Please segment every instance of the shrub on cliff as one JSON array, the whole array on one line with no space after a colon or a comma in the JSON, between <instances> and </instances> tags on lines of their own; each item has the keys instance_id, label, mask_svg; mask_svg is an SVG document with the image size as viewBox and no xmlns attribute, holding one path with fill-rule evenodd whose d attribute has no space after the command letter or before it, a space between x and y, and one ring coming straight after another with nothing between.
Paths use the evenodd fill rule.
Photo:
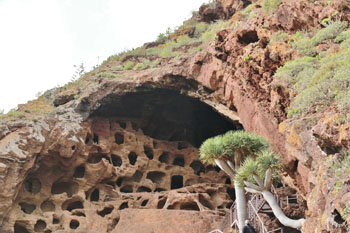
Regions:
<instances>
[{"instance_id":1,"label":"shrub on cliff","mask_svg":"<svg viewBox=\"0 0 350 233\"><path fill-rule=\"evenodd\" d=\"M202 33L201 38L200 36L200 41L203 42L204 45L208 45L209 43L210 42L214 40L218 31L223 30L223 29L228 27L229 21L227 21L219 20L218 22L212 23L208 26L206 31Z\"/></svg>"},{"instance_id":2,"label":"shrub on cliff","mask_svg":"<svg viewBox=\"0 0 350 233\"><path fill-rule=\"evenodd\" d=\"M296 91L296 95L292 100L291 104L288 110L288 117L297 117L332 106L336 106L340 112L347 113L350 109L350 93L349 89L350 85L350 79L348 74L350 69L350 49L348 49L322 58L302 57L286 63L283 67L277 70L279 71L274 75L293 91Z\"/></svg>"},{"instance_id":3,"label":"shrub on cliff","mask_svg":"<svg viewBox=\"0 0 350 233\"><path fill-rule=\"evenodd\" d=\"M350 109L350 79L348 75L350 68L350 30L344 31L347 24L346 22L335 22L327 27L319 30L311 39L307 40L304 38L300 39L300 34L294 36L297 40L296 44L303 55L307 54L311 56L300 57L288 62L277 70L275 76L282 84L290 89L292 94L292 100L288 110L288 117L299 117L307 114L312 113L332 107L336 107L342 113L347 113ZM325 42L330 44L335 43L342 43L339 45L332 46L326 51L321 51L319 54L314 46ZM301 43L305 47L302 49ZM304 45L304 41L308 46Z\"/></svg>"},{"instance_id":4,"label":"shrub on cliff","mask_svg":"<svg viewBox=\"0 0 350 233\"><path fill-rule=\"evenodd\" d=\"M344 31L347 26L347 22L346 22L337 21L330 24L326 27L318 31L317 32L312 38L304 37L303 37L296 41L295 46L298 51L299 54L309 56L313 56L317 55L317 53L316 46L327 41L334 39Z\"/></svg>"},{"instance_id":5,"label":"shrub on cliff","mask_svg":"<svg viewBox=\"0 0 350 233\"><path fill-rule=\"evenodd\" d=\"M262 3L262 8L263 12L267 14L271 14L275 12L277 10L278 6L281 2L281 0L263 0Z\"/></svg>"}]
</instances>

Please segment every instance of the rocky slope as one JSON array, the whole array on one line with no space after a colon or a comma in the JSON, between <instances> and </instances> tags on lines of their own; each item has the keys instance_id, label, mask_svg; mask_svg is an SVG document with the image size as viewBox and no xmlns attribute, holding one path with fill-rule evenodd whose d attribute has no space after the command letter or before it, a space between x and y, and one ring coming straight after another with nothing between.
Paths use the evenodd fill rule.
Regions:
<instances>
[{"instance_id":1,"label":"rocky slope","mask_svg":"<svg viewBox=\"0 0 350 233\"><path fill-rule=\"evenodd\" d=\"M349 122L346 108L341 108L337 101L318 108L326 99L308 105L298 99L314 81L306 85L299 76L301 68L315 65L314 70L309 69L306 77L313 76L317 69L323 69L326 57L334 57L349 64L347 24L350 18L350 2L343 0L330 2L324 1L244 1L222 0L201 7L194 17L174 32L134 50L111 57L98 68L64 87L52 90L35 100L2 117L0 132L0 182L3 190L0 194L0 228L2 232L205 232L217 228L228 231L227 214L234 197L231 181L218 169L202 164L198 159L198 147L205 139L232 129L242 129L257 132L268 139L276 152L282 155L286 170L282 177L282 182L297 191L300 205L306 204L304 232L345 232L350 214L349 180L350 160L346 152L349 148ZM348 69L333 62L326 70ZM348 82L346 76L341 83ZM301 61L295 65L292 61Z\"/></svg>"}]
</instances>

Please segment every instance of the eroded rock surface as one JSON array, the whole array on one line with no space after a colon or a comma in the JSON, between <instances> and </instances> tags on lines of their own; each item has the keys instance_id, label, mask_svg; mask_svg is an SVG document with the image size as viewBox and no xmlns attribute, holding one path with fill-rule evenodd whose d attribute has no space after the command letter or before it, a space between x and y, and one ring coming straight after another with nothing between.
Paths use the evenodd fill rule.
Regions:
<instances>
[{"instance_id":1,"label":"eroded rock surface","mask_svg":"<svg viewBox=\"0 0 350 233\"><path fill-rule=\"evenodd\" d=\"M349 126L338 127L332 114L323 116L315 127L309 128L307 118L297 122L286 119L287 108L293 93L272 79L278 67L298 56L286 39L270 44L270 37L280 30L290 33L320 27L323 20L336 10L339 19L350 21L349 1L333 1L325 7L321 1L282 1L272 16L262 12L261 1L253 1L257 16L232 28L219 31L216 40L206 49L193 55L183 55L175 64L163 59L160 67L139 71L120 71L115 79L105 79L98 75L88 77L83 90L58 93L55 99L55 113L38 122L22 121L0 125L0 187L4 187L0 195L0 230L6 232L57 232L61 230L83 232L129 232L164 232L160 229L176 232L205 232L217 228L224 229L225 215L234 198L232 186L224 174L199 162L197 148L203 140L231 129L243 129L259 133L270 141L274 149L282 155L286 170L283 176L283 182L296 189L300 198L308 201L303 232L345 232L340 214L349 200L349 177L341 177L342 187L334 190L336 183L334 171L329 171L332 164L326 155L341 156L341 150L350 146ZM224 0L212 5L203 6L198 15L202 21L244 17L240 14L232 15L252 2ZM302 217L305 213L286 209L290 216ZM268 224L275 225L270 216L265 216ZM112 61L100 69L107 69L114 65ZM178 226L178 221L184 221L183 227Z\"/></svg>"},{"instance_id":2,"label":"eroded rock surface","mask_svg":"<svg viewBox=\"0 0 350 233\"><path fill-rule=\"evenodd\" d=\"M16 229L25 229L29 232L57 232L61 230L67 232L125 232L126 227L131 229L126 232L142 232L139 227L143 224L149 225L145 228L157 232L164 232L161 226L149 224L156 219L160 222L169 226L192 216L197 216L194 211L202 212L200 219L208 219L205 225L198 228L189 224L197 218L189 219L178 232L200 232L208 230L221 222L234 198L234 193L228 177L221 171L211 166L204 166L198 159L198 150L189 143L182 141L176 141L172 142L154 139L144 135L137 123L126 119L104 118L96 118L84 123L84 134L79 137L73 138L73 144L65 143L71 151L60 150L56 151L48 149L46 153L41 152L22 184L13 205L12 210L8 213L2 226L3 232L22 232ZM123 215L123 209L150 209L185 210L191 213L173 212L140 212L129 210ZM123 220L133 212L144 219L132 227ZM117 228L120 219L122 226ZM171 218L172 214L178 217Z\"/></svg>"}]
</instances>

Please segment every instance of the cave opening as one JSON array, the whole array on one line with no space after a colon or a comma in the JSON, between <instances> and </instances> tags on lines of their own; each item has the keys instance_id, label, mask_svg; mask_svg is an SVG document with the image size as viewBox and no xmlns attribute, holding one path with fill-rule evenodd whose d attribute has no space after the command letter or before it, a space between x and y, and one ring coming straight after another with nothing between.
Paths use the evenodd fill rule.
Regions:
<instances>
[{"instance_id":1,"label":"cave opening","mask_svg":"<svg viewBox=\"0 0 350 233\"><path fill-rule=\"evenodd\" d=\"M128 202L124 202L120 205L119 210L122 210L129 207L128 204Z\"/></svg>"},{"instance_id":2,"label":"cave opening","mask_svg":"<svg viewBox=\"0 0 350 233\"><path fill-rule=\"evenodd\" d=\"M146 206L148 202L148 200L143 200L141 204L141 206Z\"/></svg>"},{"instance_id":3,"label":"cave opening","mask_svg":"<svg viewBox=\"0 0 350 233\"><path fill-rule=\"evenodd\" d=\"M198 207L197 203L193 202L189 202L185 203L182 203L180 207L181 210L189 210L200 211L199 207Z\"/></svg>"},{"instance_id":4,"label":"cave opening","mask_svg":"<svg viewBox=\"0 0 350 233\"><path fill-rule=\"evenodd\" d=\"M171 189L175 189L182 188L183 186L183 176L179 175L175 175L171 177Z\"/></svg>"},{"instance_id":5,"label":"cave opening","mask_svg":"<svg viewBox=\"0 0 350 233\"><path fill-rule=\"evenodd\" d=\"M36 208L37 207L33 204L29 204L24 202L19 203L20 207L21 205L21 209L24 213L28 214L31 214Z\"/></svg>"},{"instance_id":6,"label":"cave opening","mask_svg":"<svg viewBox=\"0 0 350 233\"><path fill-rule=\"evenodd\" d=\"M114 207L112 206L107 206L109 207L105 207L102 211L99 211L96 213L102 217L106 217L104 216L111 214L114 209Z\"/></svg>"},{"instance_id":7,"label":"cave opening","mask_svg":"<svg viewBox=\"0 0 350 233\"><path fill-rule=\"evenodd\" d=\"M124 143L124 135L123 135L120 133L116 133L115 136L115 143L119 145Z\"/></svg>"},{"instance_id":8,"label":"cave opening","mask_svg":"<svg viewBox=\"0 0 350 233\"><path fill-rule=\"evenodd\" d=\"M169 153L168 152L164 152L160 155L159 160L160 162L164 163L168 163L169 161Z\"/></svg>"},{"instance_id":9,"label":"cave opening","mask_svg":"<svg viewBox=\"0 0 350 233\"><path fill-rule=\"evenodd\" d=\"M249 31L248 31L242 34L243 35L238 35L238 40L241 44L245 44L246 45L250 43L253 43L259 41L259 37L258 36L257 31L253 30Z\"/></svg>"},{"instance_id":10,"label":"cave opening","mask_svg":"<svg viewBox=\"0 0 350 233\"><path fill-rule=\"evenodd\" d=\"M174 155L176 156L173 162L173 165L175 165L179 166L184 167L185 164L184 155Z\"/></svg>"},{"instance_id":11,"label":"cave opening","mask_svg":"<svg viewBox=\"0 0 350 233\"><path fill-rule=\"evenodd\" d=\"M120 192L125 193L132 193L133 191L133 187L131 185L127 185L125 186L121 188L120 187Z\"/></svg>"},{"instance_id":12,"label":"cave opening","mask_svg":"<svg viewBox=\"0 0 350 233\"><path fill-rule=\"evenodd\" d=\"M135 165L135 164L137 160L137 154L134 152L130 152L130 154L128 156L129 161L131 165Z\"/></svg>"},{"instance_id":13,"label":"cave opening","mask_svg":"<svg viewBox=\"0 0 350 233\"><path fill-rule=\"evenodd\" d=\"M35 178L30 178L28 179L24 182L25 188L29 193L36 194L40 192L41 188L41 183L39 179Z\"/></svg>"},{"instance_id":14,"label":"cave opening","mask_svg":"<svg viewBox=\"0 0 350 233\"><path fill-rule=\"evenodd\" d=\"M137 170L134 174L133 173L132 180L135 182L140 182L141 178L142 180L143 174L143 173Z\"/></svg>"},{"instance_id":15,"label":"cave opening","mask_svg":"<svg viewBox=\"0 0 350 233\"><path fill-rule=\"evenodd\" d=\"M25 227L21 225L16 221L15 225L14 226L14 233L29 233L29 232Z\"/></svg>"},{"instance_id":16,"label":"cave opening","mask_svg":"<svg viewBox=\"0 0 350 233\"><path fill-rule=\"evenodd\" d=\"M47 200L43 202L40 207L43 212L54 212L56 208L55 207L54 203L52 202L53 201Z\"/></svg>"},{"instance_id":17,"label":"cave opening","mask_svg":"<svg viewBox=\"0 0 350 233\"><path fill-rule=\"evenodd\" d=\"M96 188L92 193L90 197L90 201L94 202L98 202L99 200L99 189Z\"/></svg>"},{"instance_id":18,"label":"cave opening","mask_svg":"<svg viewBox=\"0 0 350 233\"><path fill-rule=\"evenodd\" d=\"M73 173L73 177L78 178L83 178L85 174L85 166L83 165L79 166L75 169L74 175Z\"/></svg>"},{"instance_id":19,"label":"cave opening","mask_svg":"<svg viewBox=\"0 0 350 233\"><path fill-rule=\"evenodd\" d=\"M144 151L146 155L148 158L148 159L152 160L154 156L153 151L150 147L146 146L144 146Z\"/></svg>"},{"instance_id":20,"label":"cave opening","mask_svg":"<svg viewBox=\"0 0 350 233\"><path fill-rule=\"evenodd\" d=\"M61 194L65 192L66 193L68 197L70 197L74 194L78 192L78 184L74 182L54 182L51 188L51 194Z\"/></svg>"},{"instance_id":21,"label":"cave opening","mask_svg":"<svg viewBox=\"0 0 350 233\"><path fill-rule=\"evenodd\" d=\"M77 229L78 228L80 224L79 221L72 219L74 220L71 220L70 224L70 228L73 229Z\"/></svg>"},{"instance_id":22,"label":"cave opening","mask_svg":"<svg viewBox=\"0 0 350 233\"><path fill-rule=\"evenodd\" d=\"M142 186L138 188L137 191L138 192L151 192L153 191L149 188L144 186Z\"/></svg>"},{"instance_id":23,"label":"cave opening","mask_svg":"<svg viewBox=\"0 0 350 233\"><path fill-rule=\"evenodd\" d=\"M38 220L34 226L34 231L37 232L43 232L47 225L46 224L43 220Z\"/></svg>"},{"instance_id":24,"label":"cave opening","mask_svg":"<svg viewBox=\"0 0 350 233\"><path fill-rule=\"evenodd\" d=\"M196 98L190 97L180 93L180 91L167 88L157 88L142 87L124 94L116 93L109 94L100 101L100 106L91 113L90 117L115 118L125 118L134 119L132 126L136 131L139 127L144 134L158 140L173 141L179 141L178 145L179 149L187 149L187 142L198 148L206 139L226 132L230 130L239 130L243 129L242 125L236 120L232 120L227 117L222 115L209 105ZM145 153L149 159L153 159L153 152L151 148L145 147ZM118 136L117 143L121 143L122 139Z\"/></svg>"},{"instance_id":25,"label":"cave opening","mask_svg":"<svg viewBox=\"0 0 350 233\"><path fill-rule=\"evenodd\" d=\"M72 200L69 200L65 201L62 205L62 210L67 210L71 212L72 210L77 209L82 209L84 208L83 203L79 200L76 201Z\"/></svg>"},{"instance_id":26,"label":"cave opening","mask_svg":"<svg viewBox=\"0 0 350 233\"><path fill-rule=\"evenodd\" d=\"M157 171L152 171L147 174L146 178L151 180L154 183L160 185L163 183L164 178L166 175L165 173Z\"/></svg>"},{"instance_id":27,"label":"cave opening","mask_svg":"<svg viewBox=\"0 0 350 233\"><path fill-rule=\"evenodd\" d=\"M194 170L194 174L199 175L200 175L201 171L203 173L205 172L205 168L204 166L200 161L196 160L194 161L190 164L190 167Z\"/></svg>"},{"instance_id":28,"label":"cave opening","mask_svg":"<svg viewBox=\"0 0 350 233\"><path fill-rule=\"evenodd\" d=\"M112 154L111 157L113 166L120 167L122 164L122 160L120 156Z\"/></svg>"}]
</instances>

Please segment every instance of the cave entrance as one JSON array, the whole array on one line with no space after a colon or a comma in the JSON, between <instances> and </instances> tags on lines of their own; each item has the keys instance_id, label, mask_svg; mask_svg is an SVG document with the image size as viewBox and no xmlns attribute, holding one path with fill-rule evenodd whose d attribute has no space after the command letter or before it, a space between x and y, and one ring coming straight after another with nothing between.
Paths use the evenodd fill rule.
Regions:
<instances>
[{"instance_id":1,"label":"cave entrance","mask_svg":"<svg viewBox=\"0 0 350 233\"><path fill-rule=\"evenodd\" d=\"M230 130L238 130L243 128L239 122L230 119L222 115L210 106L197 98L190 97L182 94L178 91L171 89L161 88L157 89L153 88L142 88L142 89L122 94L118 93L112 93L100 101L101 106L90 115L93 117L114 118L112 117L133 119L137 121L137 125L143 130L144 134L155 139L170 141L180 141L189 142L193 145L198 148L201 144L206 139L226 132Z\"/></svg>"}]
</instances>

